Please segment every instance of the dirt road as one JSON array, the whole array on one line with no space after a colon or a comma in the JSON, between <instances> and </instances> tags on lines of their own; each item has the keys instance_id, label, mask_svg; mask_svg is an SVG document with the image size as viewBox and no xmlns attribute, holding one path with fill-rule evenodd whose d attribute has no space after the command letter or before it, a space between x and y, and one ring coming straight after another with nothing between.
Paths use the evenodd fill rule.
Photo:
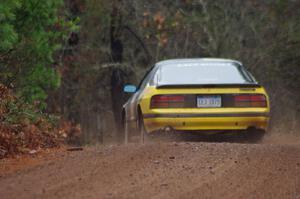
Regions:
<instances>
[{"instance_id":1,"label":"dirt road","mask_svg":"<svg viewBox=\"0 0 300 199\"><path fill-rule=\"evenodd\" d=\"M143 145L114 146L101 148L86 149L81 152L71 152L61 155L56 160L25 171L0 177L0 199L21 198L117 198L227 198L290 198L295 199L300 198L300 145L294 144L239 144L233 143L171 142L169 143L154 143Z\"/></svg>"}]
</instances>

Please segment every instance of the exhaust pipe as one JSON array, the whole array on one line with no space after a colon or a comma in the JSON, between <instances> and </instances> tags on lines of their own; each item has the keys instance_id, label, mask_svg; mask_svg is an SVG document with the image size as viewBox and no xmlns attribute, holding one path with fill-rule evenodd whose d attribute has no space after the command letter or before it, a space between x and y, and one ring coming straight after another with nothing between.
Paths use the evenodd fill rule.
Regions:
<instances>
[{"instance_id":1,"label":"exhaust pipe","mask_svg":"<svg viewBox=\"0 0 300 199\"><path fill-rule=\"evenodd\" d=\"M169 126L164 126L166 127L162 128L162 132L163 131L167 133L169 133L174 132L174 131L173 127Z\"/></svg>"}]
</instances>

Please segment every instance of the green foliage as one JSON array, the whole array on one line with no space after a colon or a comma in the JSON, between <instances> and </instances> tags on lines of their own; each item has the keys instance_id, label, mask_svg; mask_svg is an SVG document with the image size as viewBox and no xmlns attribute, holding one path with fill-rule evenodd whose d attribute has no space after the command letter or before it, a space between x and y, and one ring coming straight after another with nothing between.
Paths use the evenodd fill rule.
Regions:
<instances>
[{"instance_id":1,"label":"green foliage","mask_svg":"<svg viewBox=\"0 0 300 199\"><path fill-rule=\"evenodd\" d=\"M22 95L24 97L25 101L30 101L34 100L41 105L41 108L46 108L46 105L44 101L47 97L47 92L48 90L57 88L60 84L60 77L56 72L56 71L51 68L43 67L43 65L37 65L37 66L31 69L23 80Z\"/></svg>"},{"instance_id":2,"label":"green foliage","mask_svg":"<svg viewBox=\"0 0 300 199\"><path fill-rule=\"evenodd\" d=\"M19 99L17 100L6 102L7 104L6 105L9 111L9 112L4 115L4 119L3 122L4 122L11 125L26 123L34 123L38 121L39 119L44 118L45 118L46 115L42 113L33 105L22 101L22 99Z\"/></svg>"},{"instance_id":3,"label":"green foliage","mask_svg":"<svg viewBox=\"0 0 300 199\"><path fill-rule=\"evenodd\" d=\"M42 107L45 107L45 100L47 96L47 92L51 89L58 88L60 81L60 77L55 68L59 63L54 62L54 53L59 49L60 45L67 36L69 32L74 26L73 22L68 21L59 13L60 9L63 5L63 0L49 0L45 1L35 0L1 0L0 9L0 81L7 85L13 85L19 94L28 102L33 102L37 100L41 102Z\"/></svg>"},{"instance_id":4,"label":"green foliage","mask_svg":"<svg viewBox=\"0 0 300 199\"><path fill-rule=\"evenodd\" d=\"M19 0L2 0L4 1L0 3L0 52L12 48L13 45L17 42L18 36L14 29L14 27L12 23L11 22L15 20L15 13L14 13L17 8L19 8L20 4Z\"/></svg>"},{"instance_id":5,"label":"green foliage","mask_svg":"<svg viewBox=\"0 0 300 199\"><path fill-rule=\"evenodd\" d=\"M52 123L54 126L54 117L50 115L48 115L42 112L41 111L38 104L30 104L25 101L22 99L13 95L7 88L0 84L0 124L14 125L29 124L37 123L38 121L43 120Z\"/></svg>"}]
</instances>

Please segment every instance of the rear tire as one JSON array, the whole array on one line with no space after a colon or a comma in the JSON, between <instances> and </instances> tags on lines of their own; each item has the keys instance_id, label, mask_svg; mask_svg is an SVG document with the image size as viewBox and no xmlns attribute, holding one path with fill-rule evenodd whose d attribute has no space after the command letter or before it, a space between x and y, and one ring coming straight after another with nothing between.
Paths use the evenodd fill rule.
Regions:
<instances>
[{"instance_id":1,"label":"rear tire","mask_svg":"<svg viewBox=\"0 0 300 199\"><path fill-rule=\"evenodd\" d=\"M121 138L118 138L122 140L121 141L120 143L128 144L130 140L130 132L129 125L127 120L125 111L123 111L122 116L122 133Z\"/></svg>"},{"instance_id":2,"label":"rear tire","mask_svg":"<svg viewBox=\"0 0 300 199\"><path fill-rule=\"evenodd\" d=\"M144 125L144 121L141 111L139 110L138 126L138 128L140 135L140 143L143 144L147 141L147 139L148 135Z\"/></svg>"}]
</instances>

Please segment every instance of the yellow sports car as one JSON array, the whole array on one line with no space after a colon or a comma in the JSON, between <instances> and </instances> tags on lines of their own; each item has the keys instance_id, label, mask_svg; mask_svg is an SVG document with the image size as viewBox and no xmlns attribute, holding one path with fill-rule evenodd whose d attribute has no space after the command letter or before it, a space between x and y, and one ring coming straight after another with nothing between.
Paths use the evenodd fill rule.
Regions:
<instances>
[{"instance_id":1,"label":"yellow sports car","mask_svg":"<svg viewBox=\"0 0 300 199\"><path fill-rule=\"evenodd\" d=\"M140 132L141 140L144 141L145 136L163 131L174 131L182 133L189 132L213 132L217 133L227 131L234 131L250 133L259 131L265 133L268 126L270 107L269 98L265 90L243 66L240 62L234 60L222 59L202 58L204 59L182 59L168 60L157 63L151 69L145 76L138 87L131 85L127 85L123 88L125 93L134 93L123 107L122 115L125 135L125 142L128 142L128 134L137 130Z\"/></svg>"}]
</instances>

